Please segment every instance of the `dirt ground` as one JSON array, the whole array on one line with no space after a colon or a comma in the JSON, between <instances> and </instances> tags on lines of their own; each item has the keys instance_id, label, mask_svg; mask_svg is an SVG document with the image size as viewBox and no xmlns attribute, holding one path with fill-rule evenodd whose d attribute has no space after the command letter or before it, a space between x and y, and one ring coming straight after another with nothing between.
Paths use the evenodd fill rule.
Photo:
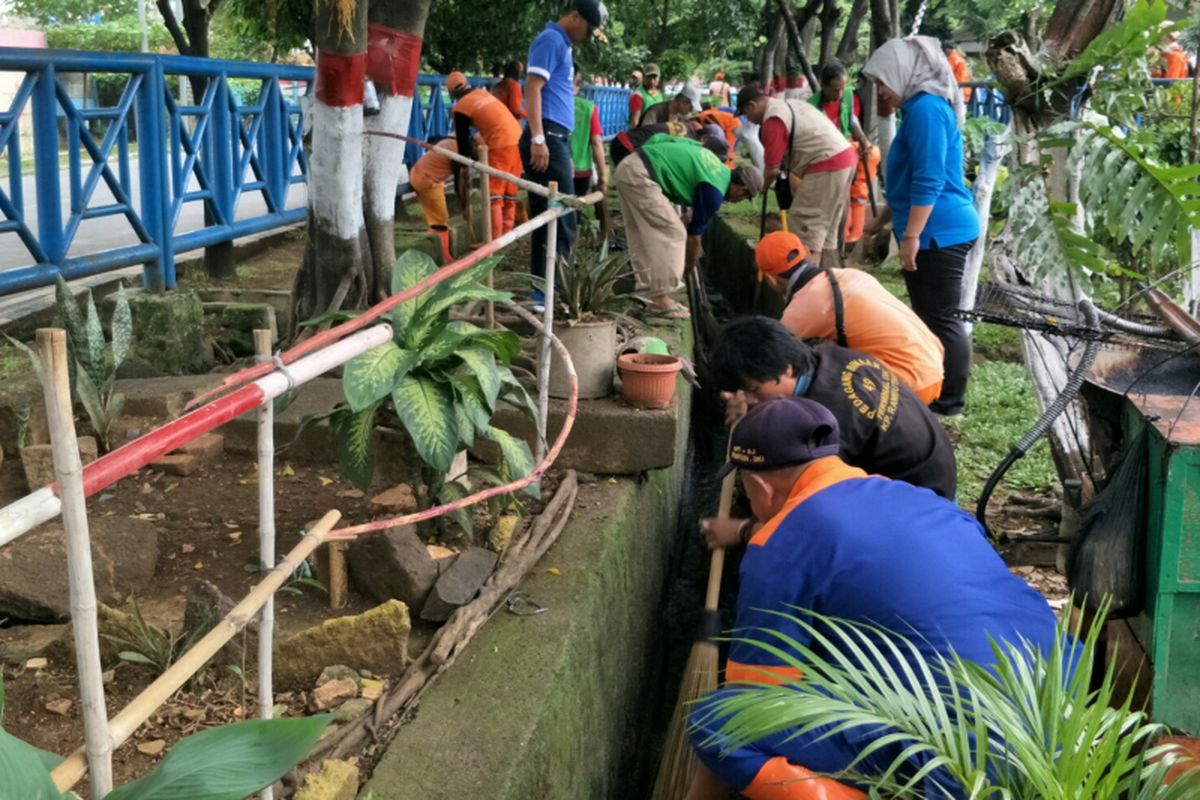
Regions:
<instances>
[{"instance_id":1,"label":"dirt ground","mask_svg":"<svg viewBox=\"0 0 1200 800\"><path fill-rule=\"evenodd\" d=\"M160 557L154 581L136 598L146 620L164 627L181 622L188 585L201 578L210 581L236 602L258 581L257 468L251 456L228 453L219 461L183 478L145 468L93 498L88 509L94 515L126 514L153 521L159 528ZM137 750L139 744L151 750L159 739L168 745L200 729L257 715L254 651L245 652L244 642L233 640L234 666L210 667L174 697L113 756L117 785L145 773L159 757ZM53 657L47 669L31 669L10 665L4 666L5 729L22 740L61 755L83 742L74 668ZM340 480L337 469L281 460L276 465L277 552L281 556L297 542L299 531L332 508L343 512L342 525L372 520L368 499L386 486L378 483L365 495ZM335 612L329 609L327 595L317 587L297 583L276 594L277 637L317 624L328 617L361 613L377 603L350 590L348 606ZM106 665L107 697L110 716L125 705L156 676L150 667L120 661ZM11 462L0 471L0 502L19 497L23 488ZM415 656L423 649L436 627L416 621L410 641L410 653ZM295 715L307 713L305 693L284 693L275 698ZM64 699L73 701L65 714L56 714L46 707ZM491 521L483 510L477 513L477 531L485 530ZM548 497L557 481L549 475L544 485ZM532 503L529 510L536 513L541 504Z\"/></svg>"}]
</instances>

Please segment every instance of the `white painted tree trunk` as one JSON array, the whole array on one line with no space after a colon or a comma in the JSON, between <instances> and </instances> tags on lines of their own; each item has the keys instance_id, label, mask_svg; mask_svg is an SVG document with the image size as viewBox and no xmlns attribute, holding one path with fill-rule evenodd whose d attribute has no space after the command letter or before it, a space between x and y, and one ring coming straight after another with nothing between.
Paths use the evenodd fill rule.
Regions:
<instances>
[{"instance_id":1,"label":"white painted tree trunk","mask_svg":"<svg viewBox=\"0 0 1200 800\"><path fill-rule=\"evenodd\" d=\"M371 259L375 273L374 283L376 296L371 302L381 299L388 293L390 269L395 258L394 222L397 185L407 180L407 169L404 163L405 144L397 139L367 135L364 142L363 177L363 211L369 243ZM365 130L407 135L413 104L412 96L394 95L380 93L380 113L365 118Z\"/></svg>"},{"instance_id":2,"label":"white painted tree trunk","mask_svg":"<svg viewBox=\"0 0 1200 800\"><path fill-rule=\"evenodd\" d=\"M966 260L960 305L963 309L973 309L976 301L979 277L987 247L992 197L1000 166L1010 150L1011 127L999 136L987 138L980 159L975 180L972 186L976 210L979 218L981 232ZM974 324L967 322L968 334L972 329Z\"/></svg>"}]
</instances>

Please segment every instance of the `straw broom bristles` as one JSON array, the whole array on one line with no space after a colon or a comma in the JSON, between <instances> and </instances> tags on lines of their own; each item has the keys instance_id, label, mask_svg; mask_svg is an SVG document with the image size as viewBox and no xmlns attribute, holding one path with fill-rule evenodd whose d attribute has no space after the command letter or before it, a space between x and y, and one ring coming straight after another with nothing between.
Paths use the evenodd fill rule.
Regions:
<instances>
[{"instance_id":1,"label":"straw broom bristles","mask_svg":"<svg viewBox=\"0 0 1200 800\"><path fill-rule=\"evenodd\" d=\"M713 638L720 630L718 605L725 550L718 548L712 551L705 601L704 622L700 639L694 643L683 676L677 701L664 744L662 758L650 800L678 800L684 796L690 785L695 767L695 757L687 737L688 718L694 701L717 688L719 669L718 647ZM737 472L732 472L723 479L718 515L721 520L729 518Z\"/></svg>"}]
</instances>

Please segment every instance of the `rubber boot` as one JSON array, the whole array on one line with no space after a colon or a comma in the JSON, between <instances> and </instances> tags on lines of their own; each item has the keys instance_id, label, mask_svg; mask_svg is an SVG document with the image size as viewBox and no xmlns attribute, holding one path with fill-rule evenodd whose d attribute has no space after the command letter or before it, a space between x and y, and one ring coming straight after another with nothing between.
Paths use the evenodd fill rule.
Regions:
<instances>
[{"instance_id":1,"label":"rubber boot","mask_svg":"<svg viewBox=\"0 0 1200 800\"><path fill-rule=\"evenodd\" d=\"M742 795L750 800L860 800L868 795L859 790L834 780L820 777L808 769L791 763L781 756L771 759L762 767L749 787L742 791Z\"/></svg>"},{"instance_id":2,"label":"rubber boot","mask_svg":"<svg viewBox=\"0 0 1200 800\"><path fill-rule=\"evenodd\" d=\"M503 219L503 202L499 197L490 202L491 226L491 231L493 239L497 238L506 232Z\"/></svg>"},{"instance_id":3,"label":"rubber boot","mask_svg":"<svg viewBox=\"0 0 1200 800\"><path fill-rule=\"evenodd\" d=\"M446 227L440 226L433 226L429 232L436 235L440 238L443 260L442 265L444 266L451 263L454 259L451 249L450 231Z\"/></svg>"}]
</instances>

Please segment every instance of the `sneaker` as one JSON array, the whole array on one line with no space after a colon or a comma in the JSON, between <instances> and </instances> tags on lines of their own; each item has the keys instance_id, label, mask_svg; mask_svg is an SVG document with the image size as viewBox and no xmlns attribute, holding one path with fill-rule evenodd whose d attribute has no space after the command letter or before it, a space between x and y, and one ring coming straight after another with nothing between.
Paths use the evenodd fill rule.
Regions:
<instances>
[{"instance_id":1,"label":"sneaker","mask_svg":"<svg viewBox=\"0 0 1200 800\"><path fill-rule=\"evenodd\" d=\"M533 311L536 313L541 314L545 312L545 300L544 293L540 290L534 289L531 294L531 300L533 304Z\"/></svg>"}]
</instances>

